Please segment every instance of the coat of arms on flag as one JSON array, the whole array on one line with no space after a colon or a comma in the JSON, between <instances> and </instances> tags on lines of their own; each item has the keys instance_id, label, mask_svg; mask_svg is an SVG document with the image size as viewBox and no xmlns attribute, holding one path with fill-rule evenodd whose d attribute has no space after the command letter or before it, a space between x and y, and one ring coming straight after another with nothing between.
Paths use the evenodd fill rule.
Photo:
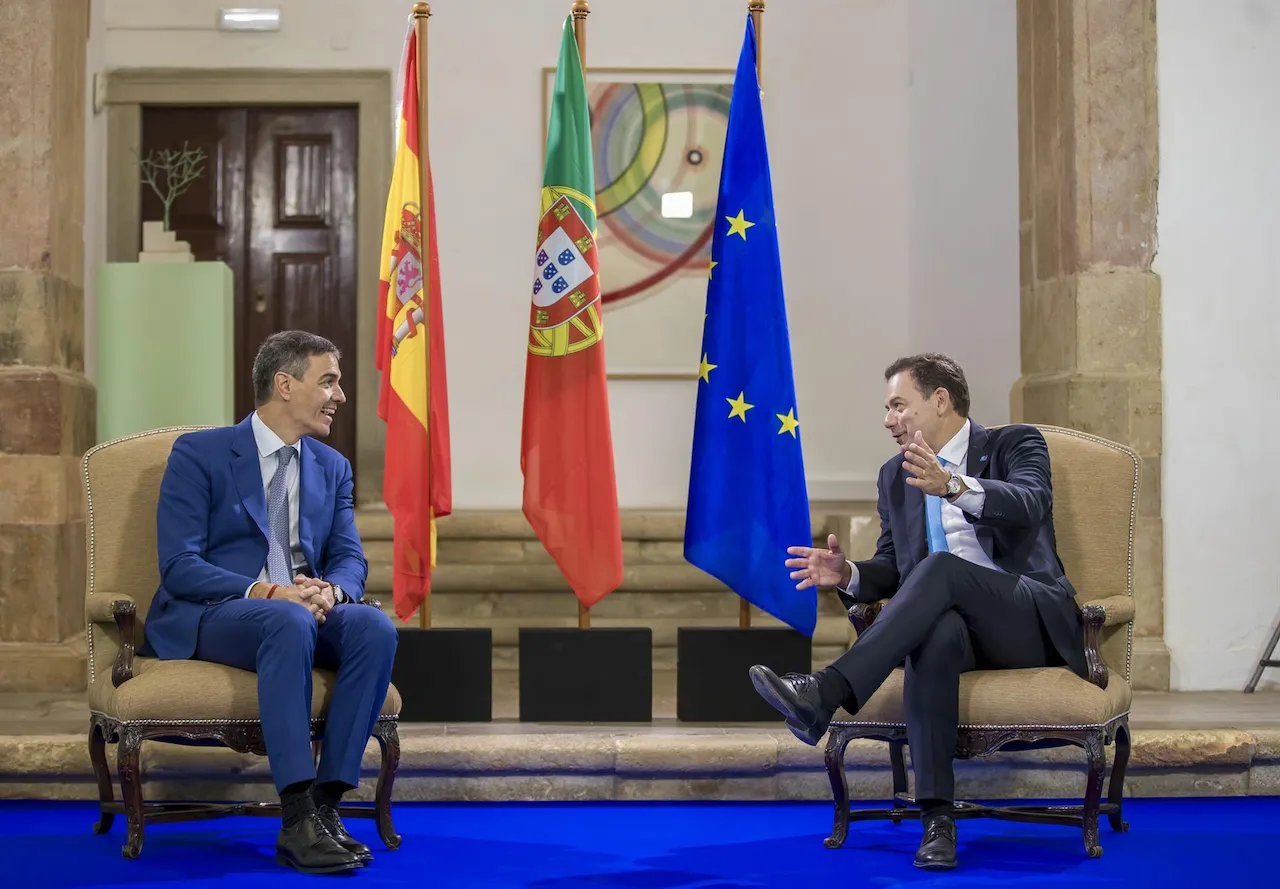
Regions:
<instances>
[{"instance_id":1,"label":"coat of arms on flag","mask_svg":"<svg viewBox=\"0 0 1280 889\"><path fill-rule=\"evenodd\" d=\"M532 292L529 351L538 356L557 357L578 352L599 342L602 336L598 258L594 237L568 197L560 196L545 212L539 224L535 275Z\"/></svg>"},{"instance_id":2,"label":"coat of arms on flag","mask_svg":"<svg viewBox=\"0 0 1280 889\"><path fill-rule=\"evenodd\" d=\"M392 334L391 355L397 355L402 340L416 335L424 319L422 295L423 273L421 258L421 218L417 202L408 202L403 206L400 230L394 234L394 247L390 260L389 278L394 292L401 305Z\"/></svg>"}]
</instances>

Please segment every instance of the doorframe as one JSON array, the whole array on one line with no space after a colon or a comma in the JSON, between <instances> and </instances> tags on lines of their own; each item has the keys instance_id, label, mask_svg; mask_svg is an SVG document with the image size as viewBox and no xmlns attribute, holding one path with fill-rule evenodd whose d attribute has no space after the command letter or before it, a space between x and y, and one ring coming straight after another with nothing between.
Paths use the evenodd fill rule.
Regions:
<instances>
[{"instance_id":1,"label":"doorframe","mask_svg":"<svg viewBox=\"0 0 1280 889\"><path fill-rule=\"evenodd\" d=\"M392 72L388 70L230 69L137 68L111 70L106 77L105 101L107 117L106 261L111 262L136 262L140 247L141 198L135 160L141 146L142 106L254 106L355 105L358 109L356 223L357 355L349 357L360 366L355 402L356 425L355 494L358 506L381 504L386 430L377 415L379 382L375 367L377 323L373 309L377 299L386 200L393 166L393 111Z\"/></svg>"}]
</instances>

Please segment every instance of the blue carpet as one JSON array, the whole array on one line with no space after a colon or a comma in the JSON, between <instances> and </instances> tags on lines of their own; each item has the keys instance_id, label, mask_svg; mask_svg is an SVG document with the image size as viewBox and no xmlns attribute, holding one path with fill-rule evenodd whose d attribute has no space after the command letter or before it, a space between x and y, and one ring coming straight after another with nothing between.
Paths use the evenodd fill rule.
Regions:
<instances>
[{"instance_id":1,"label":"blue carpet","mask_svg":"<svg viewBox=\"0 0 1280 889\"><path fill-rule=\"evenodd\" d=\"M398 852L383 850L370 821L348 821L351 832L374 848L375 863L354 875L327 878L298 875L274 864L275 824L269 819L239 818L148 827L142 857L130 862L119 856L125 832L120 816L109 835L94 836L95 806L86 803L0 802L0 832L20 854L5 856L0 885L44 889L80 887L256 887L315 884L326 879L355 887L535 887L539 889L732 889L787 887L938 885L959 886L1189 886L1248 882L1260 886L1268 876L1280 813L1280 798L1131 800L1125 803L1131 832L1117 835L1102 825L1103 858L1087 860L1078 829L976 820L960 822L960 870L938 873L918 871L909 864L920 835L919 823L854 823L844 849L827 851L821 844L831 825L830 806L816 803L724 804L717 803L401 804L395 810L396 824L405 841Z\"/></svg>"}]
</instances>

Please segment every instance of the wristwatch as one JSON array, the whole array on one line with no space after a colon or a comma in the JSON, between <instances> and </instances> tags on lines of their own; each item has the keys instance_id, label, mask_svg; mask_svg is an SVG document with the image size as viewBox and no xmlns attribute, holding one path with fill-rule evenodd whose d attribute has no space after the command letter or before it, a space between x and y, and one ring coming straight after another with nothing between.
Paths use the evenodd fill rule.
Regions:
<instances>
[{"instance_id":1,"label":"wristwatch","mask_svg":"<svg viewBox=\"0 0 1280 889\"><path fill-rule=\"evenodd\" d=\"M950 499L958 495L961 490L961 482L959 476L952 472L947 483L945 496Z\"/></svg>"},{"instance_id":2,"label":"wristwatch","mask_svg":"<svg viewBox=\"0 0 1280 889\"><path fill-rule=\"evenodd\" d=\"M332 584L331 587L334 592L334 599L336 605L348 601L348 599L339 584Z\"/></svg>"}]
</instances>

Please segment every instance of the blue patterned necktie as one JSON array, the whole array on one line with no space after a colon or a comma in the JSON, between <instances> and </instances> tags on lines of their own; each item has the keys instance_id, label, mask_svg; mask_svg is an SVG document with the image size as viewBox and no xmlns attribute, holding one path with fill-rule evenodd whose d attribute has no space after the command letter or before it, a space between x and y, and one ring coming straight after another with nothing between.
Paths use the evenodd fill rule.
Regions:
<instances>
[{"instance_id":1,"label":"blue patterned necktie","mask_svg":"<svg viewBox=\"0 0 1280 889\"><path fill-rule=\"evenodd\" d=\"M942 552L949 552L948 544L943 526L941 512L942 498L932 495L925 495L926 505L926 526L929 553ZM938 463L947 469L948 463L938 457Z\"/></svg>"},{"instance_id":2,"label":"blue patterned necktie","mask_svg":"<svg viewBox=\"0 0 1280 889\"><path fill-rule=\"evenodd\" d=\"M268 504L269 547L267 563L269 583L286 586L292 583L288 488L288 467L295 454L293 447L285 446L276 451L277 469L269 485Z\"/></svg>"}]
</instances>

